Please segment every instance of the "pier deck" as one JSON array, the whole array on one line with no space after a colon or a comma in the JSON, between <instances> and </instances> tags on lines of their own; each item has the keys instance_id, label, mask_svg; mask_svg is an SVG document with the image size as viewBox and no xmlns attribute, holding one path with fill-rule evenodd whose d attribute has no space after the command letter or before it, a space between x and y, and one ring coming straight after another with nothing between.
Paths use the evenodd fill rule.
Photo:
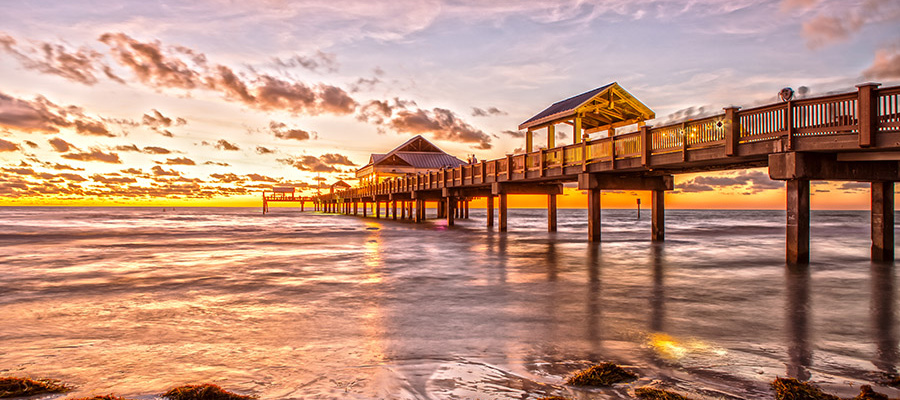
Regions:
<instances>
[{"instance_id":1,"label":"pier deck","mask_svg":"<svg viewBox=\"0 0 900 400\"><path fill-rule=\"evenodd\" d=\"M551 138L555 124L566 123L576 127L574 144L549 148L427 173L395 178L367 186L316 196L312 200L326 211L357 214L357 203L373 203L379 210L381 202L393 202L395 219L398 200L405 216L418 220L424 216L422 211L413 212L412 206L421 211L426 201L440 201L439 215L451 224L461 201L477 197L488 197L488 226L493 224L494 196L499 198L499 231L506 231L506 196L510 194L548 194L548 230L555 230L556 196L562 192L562 183L578 181L578 188L588 192L589 240L600 240L600 190L652 190L653 240L664 240L664 192L673 189L673 174L768 167L771 179L786 181L787 207L786 258L789 263L807 263L809 258L809 180L872 181L872 260L894 260L893 213L894 182L900 180L900 86L880 88L878 84L863 84L855 92L788 101L745 109L727 108L719 115L659 127L641 126L638 131L592 140L581 134L582 114L565 121L555 120L539 126L528 126L528 139L535 129L547 128Z\"/></svg>"}]
</instances>

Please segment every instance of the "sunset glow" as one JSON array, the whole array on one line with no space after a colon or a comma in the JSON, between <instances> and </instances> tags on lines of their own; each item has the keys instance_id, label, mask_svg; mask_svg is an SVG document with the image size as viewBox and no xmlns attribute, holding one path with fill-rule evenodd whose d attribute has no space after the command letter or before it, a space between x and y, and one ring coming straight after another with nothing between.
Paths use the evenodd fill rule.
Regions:
<instances>
[{"instance_id":1,"label":"sunset glow","mask_svg":"<svg viewBox=\"0 0 900 400\"><path fill-rule=\"evenodd\" d=\"M370 154L386 151L419 133L459 158L495 159L523 148L525 142L516 126L552 102L616 81L656 112L655 125L713 114L730 105L749 106L775 101L780 88L791 86L803 97L856 89L854 85L871 80L887 85L900 83L900 5L894 1L819 1L743 2L708 0L686 4L678 1L546 2L455 2L425 1L324 3L312 1L243 3L204 1L185 3L30 2L7 8L0 46L0 206L260 206L260 192L273 186L294 186L307 195L315 193L316 176L328 184L342 179L354 184L353 171L368 162ZM784 208L784 183L768 179L766 168L676 176L676 190L666 195L669 208ZM819 209L865 209L869 204L866 184L813 182L811 203ZM634 208L639 197L649 207L649 193L607 192L602 199L605 208ZM572 187L558 201L561 208L584 208L586 197ZM509 206L539 208L547 204L543 196L512 196ZM571 130L559 129L557 142L570 143ZM547 138L536 136L536 145L546 144Z\"/></svg>"}]
</instances>

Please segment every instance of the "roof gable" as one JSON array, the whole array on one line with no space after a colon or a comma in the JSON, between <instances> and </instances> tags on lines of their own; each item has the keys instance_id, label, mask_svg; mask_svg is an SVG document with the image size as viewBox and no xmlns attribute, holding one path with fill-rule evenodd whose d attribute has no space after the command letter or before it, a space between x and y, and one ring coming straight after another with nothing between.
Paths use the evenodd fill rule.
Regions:
<instances>
[{"instance_id":1,"label":"roof gable","mask_svg":"<svg viewBox=\"0 0 900 400\"><path fill-rule=\"evenodd\" d=\"M577 116L582 117L585 129L604 126L620 126L654 118L655 114L651 109L638 100L615 82L557 102L519 125L519 129L525 129Z\"/></svg>"},{"instance_id":2,"label":"roof gable","mask_svg":"<svg viewBox=\"0 0 900 400\"><path fill-rule=\"evenodd\" d=\"M371 154L369 164L360 168L357 172L373 165L395 165L410 166L416 168L430 168L435 169L445 167L455 167L466 163L465 162L443 151L435 145L420 135L416 135L391 151L385 154Z\"/></svg>"}]
</instances>

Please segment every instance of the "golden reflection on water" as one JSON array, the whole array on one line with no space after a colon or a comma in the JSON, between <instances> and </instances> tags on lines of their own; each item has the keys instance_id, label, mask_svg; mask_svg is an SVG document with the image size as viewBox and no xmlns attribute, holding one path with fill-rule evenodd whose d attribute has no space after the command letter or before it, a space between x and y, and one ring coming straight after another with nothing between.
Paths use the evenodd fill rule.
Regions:
<instances>
[{"instance_id":1,"label":"golden reflection on water","mask_svg":"<svg viewBox=\"0 0 900 400\"><path fill-rule=\"evenodd\" d=\"M672 361L678 361L691 356L712 356L717 357L726 356L728 353L725 349L719 348L698 339L680 339L665 333L656 332L649 335L648 340L649 346L662 358Z\"/></svg>"}]
</instances>

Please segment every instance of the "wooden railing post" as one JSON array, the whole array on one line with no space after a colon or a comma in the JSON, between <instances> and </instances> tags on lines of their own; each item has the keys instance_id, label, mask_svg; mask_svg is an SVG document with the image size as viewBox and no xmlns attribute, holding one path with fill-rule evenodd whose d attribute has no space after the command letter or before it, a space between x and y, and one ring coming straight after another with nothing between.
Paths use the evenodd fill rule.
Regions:
<instances>
[{"instance_id":1,"label":"wooden railing post","mask_svg":"<svg viewBox=\"0 0 900 400\"><path fill-rule=\"evenodd\" d=\"M643 167L648 167L650 163L650 157L652 150L652 139L649 126L645 125L640 127L640 137L641 159L641 163Z\"/></svg>"},{"instance_id":2,"label":"wooden railing post","mask_svg":"<svg viewBox=\"0 0 900 400\"><path fill-rule=\"evenodd\" d=\"M511 180L512 178L512 172L513 168L512 155L507 155L507 161L506 159L507 165L507 180Z\"/></svg>"},{"instance_id":3,"label":"wooden railing post","mask_svg":"<svg viewBox=\"0 0 900 400\"><path fill-rule=\"evenodd\" d=\"M732 107L724 108L725 112L724 120L725 138L725 150L726 156L733 156L737 155L737 150L740 139L740 124L737 112L740 107Z\"/></svg>"},{"instance_id":4,"label":"wooden railing post","mask_svg":"<svg viewBox=\"0 0 900 400\"><path fill-rule=\"evenodd\" d=\"M874 145L874 136L877 131L878 117L876 90L880 84L876 83L866 83L857 86L858 90L857 113L858 117L859 147L869 147Z\"/></svg>"},{"instance_id":5,"label":"wooden railing post","mask_svg":"<svg viewBox=\"0 0 900 400\"><path fill-rule=\"evenodd\" d=\"M687 150L688 146L687 141L688 135L687 137L686 122L682 122L680 132L681 130L682 144L682 162L686 162L687 160Z\"/></svg>"},{"instance_id":6,"label":"wooden railing post","mask_svg":"<svg viewBox=\"0 0 900 400\"><path fill-rule=\"evenodd\" d=\"M793 143L794 131L793 126L794 124L793 107L792 101L786 101L785 120L785 129L787 133L787 147L789 151L794 149Z\"/></svg>"},{"instance_id":7,"label":"wooden railing post","mask_svg":"<svg viewBox=\"0 0 900 400\"><path fill-rule=\"evenodd\" d=\"M545 176L545 169L544 171L545 165L545 153L546 149L540 149L539 152L539 166L540 176L543 177Z\"/></svg>"}]
</instances>

